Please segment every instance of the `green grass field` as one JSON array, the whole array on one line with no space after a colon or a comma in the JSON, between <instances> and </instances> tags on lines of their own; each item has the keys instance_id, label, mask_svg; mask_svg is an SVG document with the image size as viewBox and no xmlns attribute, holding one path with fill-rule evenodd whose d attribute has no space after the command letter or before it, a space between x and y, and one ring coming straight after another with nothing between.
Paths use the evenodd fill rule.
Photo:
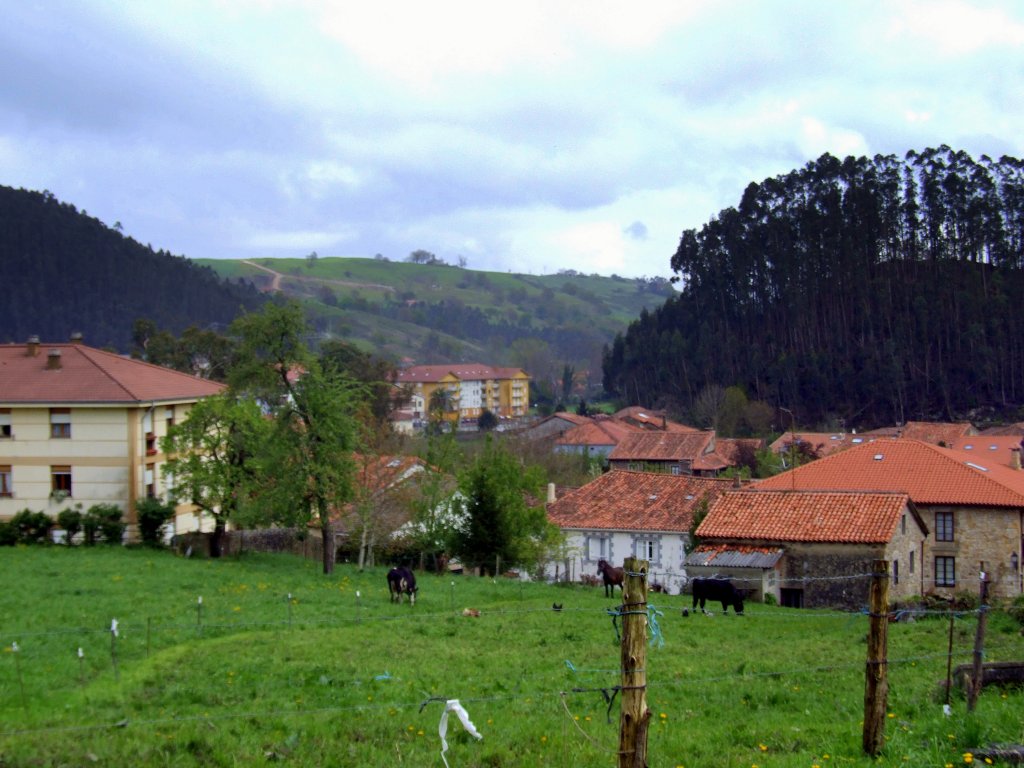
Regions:
<instances>
[{"instance_id":1,"label":"green grass field","mask_svg":"<svg viewBox=\"0 0 1024 768\"><path fill-rule=\"evenodd\" d=\"M0 549L0 645L0 766L227 766L278 763L297 766L442 766L438 728L445 699L459 699L484 739L472 739L451 716L446 759L452 768L514 766L616 766L619 699L605 700L619 681L619 646L608 609L618 604L598 589L419 574L420 594L416 607L389 603L383 568L360 572L346 564L325 578L316 563L287 556L253 555L219 561L177 558L167 552L113 549ZM990 743L1024 743L1024 692L986 688L973 714L955 691L951 717L944 717L939 687L946 673L949 622L944 616L889 627L890 688L886 751L875 761L861 753L867 619L862 615L749 606L745 616L681 616L688 597L653 595L665 644L648 649L646 698L653 715L647 755L651 767L964 766L966 753ZM1003 613L991 615L984 657L991 662L1024 657L1020 626ZM977 617L966 613L954 622L954 665L970 661ZM461 615L466 607L480 610L479 618ZM118 638L109 631L117 618Z\"/></svg>"}]
</instances>

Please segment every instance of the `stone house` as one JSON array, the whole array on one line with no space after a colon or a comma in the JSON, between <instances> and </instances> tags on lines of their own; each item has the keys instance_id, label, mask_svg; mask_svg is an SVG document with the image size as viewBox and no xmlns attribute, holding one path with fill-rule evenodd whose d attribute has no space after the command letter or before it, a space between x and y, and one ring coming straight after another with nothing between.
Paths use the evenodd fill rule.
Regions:
<instances>
[{"instance_id":1,"label":"stone house","mask_svg":"<svg viewBox=\"0 0 1024 768\"><path fill-rule=\"evenodd\" d=\"M1024 591L1021 570L1024 524L1024 473L986 455L976 456L907 438L882 438L847 449L755 483L755 487L763 490L850 491L906 493L930 532L922 552L916 553L920 593L950 597L957 591L980 592L980 573L985 572L990 582L989 595L996 598L1014 598ZM906 557L898 565L905 574L912 564Z\"/></svg>"},{"instance_id":2,"label":"stone house","mask_svg":"<svg viewBox=\"0 0 1024 768\"><path fill-rule=\"evenodd\" d=\"M921 594L928 529L907 493L888 492L761 490L754 488L728 492L719 497L696 531L700 544L685 558L689 577L715 575L730 578L753 599L762 600L769 594L780 605L795 607L832 606L856 609L866 604L872 560L883 559L891 561L890 600Z\"/></svg>"}]
</instances>

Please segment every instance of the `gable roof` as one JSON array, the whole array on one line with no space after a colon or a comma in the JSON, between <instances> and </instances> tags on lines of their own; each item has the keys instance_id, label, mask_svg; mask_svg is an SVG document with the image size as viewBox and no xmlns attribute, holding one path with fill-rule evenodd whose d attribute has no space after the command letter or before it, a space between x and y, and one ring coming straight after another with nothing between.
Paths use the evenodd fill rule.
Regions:
<instances>
[{"instance_id":1,"label":"gable roof","mask_svg":"<svg viewBox=\"0 0 1024 768\"><path fill-rule=\"evenodd\" d=\"M614 420L608 419L606 420L593 420L567 430L555 441L557 445L578 446L615 446L628 434L639 432L639 428Z\"/></svg>"},{"instance_id":2,"label":"gable roof","mask_svg":"<svg viewBox=\"0 0 1024 768\"><path fill-rule=\"evenodd\" d=\"M697 432L701 431L696 428L666 419L665 411L647 409L642 406L631 406L619 410L612 416L617 420L630 423L643 428L673 432Z\"/></svg>"},{"instance_id":3,"label":"gable roof","mask_svg":"<svg viewBox=\"0 0 1024 768\"><path fill-rule=\"evenodd\" d=\"M527 376L520 368L495 367L473 362L460 363L423 365L412 366L398 371L395 379L398 384L413 383L438 383L452 376L463 381L506 379Z\"/></svg>"},{"instance_id":4,"label":"gable roof","mask_svg":"<svg viewBox=\"0 0 1024 768\"><path fill-rule=\"evenodd\" d=\"M1015 423L991 427L981 430L980 434L988 436L1015 436L1024 438L1024 422L1017 422Z\"/></svg>"},{"instance_id":5,"label":"gable roof","mask_svg":"<svg viewBox=\"0 0 1024 768\"><path fill-rule=\"evenodd\" d=\"M0 345L0 404L135 404L144 402L194 400L222 392L226 387L222 384L77 343L17 344ZM51 367L57 359L60 366Z\"/></svg>"},{"instance_id":6,"label":"gable roof","mask_svg":"<svg viewBox=\"0 0 1024 768\"><path fill-rule=\"evenodd\" d=\"M891 540L902 515L911 503L907 493L882 493L827 491L770 491L751 489L724 493L714 504L696 532L700 538L739 539L767 541L854 543L884 544Z\"/></svg>"},{"instance_id":7,"label":"gable roof","mask_svg":"<svg viewBox=\"0 0 1024 768\"><path fill-rule=\"evenodd\" d=\"M675 476L666 474L612 470L548 505L548 518L561 528L627 531L660 531L687 532L692 524L694 513L705 498L712 498L734 486L734 481L686 476Z\"/></svg>"},{"instance_id":8,"label":"gable roof","mask_svg":"<svg viewBox=\"0 0 1024 768\"><path fill-rule=\"evenodd\" d=\"M916 440L901 438L878 438L874 442L862 444L817 460L755 483L757 488L767 490L846 490L907 492L915 504L951 504L970 506L1024 507L1024 472Z\"/></svg>"},{"instance_id":9,"label":"gable roof","mask_svg":"<svg viewBox=\"0 0 1024 768\"><path fill-rule=\"evenodd\" d=\"M684 461L694 461L712 450L715 435L713 431L701 432L678 432L642 431L624 435L609 456L609 460Z\"/></svg>"}]
</instances>

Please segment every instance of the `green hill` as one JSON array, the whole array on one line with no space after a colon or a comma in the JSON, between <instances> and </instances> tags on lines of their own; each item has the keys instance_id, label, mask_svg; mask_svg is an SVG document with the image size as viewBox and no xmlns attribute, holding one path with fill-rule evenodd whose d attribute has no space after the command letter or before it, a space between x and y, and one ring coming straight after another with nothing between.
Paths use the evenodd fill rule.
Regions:
<instances>
[{"instance_id":1,"label":"green hill","mask_svg":"<svg viewBox=\"0 0 1024 768\"><path fill-rule=\"evenodd\" d=\"M303 259L197 260L227 279L249 281L263 292L278 292L304 300L314 325L325 337L341 336L377 354L397 360L408 359L421 364L475 359L493 364L522 365L537 379L557 380L567 363L581 373L589 371L592 384L597 382L602 349L645 309L659 306L674 292L667 280L584 275L571 271L541 276L471 270L450 265L387 261L383 259L320 257L311 256Z\"/></svg>"}]
</instances>

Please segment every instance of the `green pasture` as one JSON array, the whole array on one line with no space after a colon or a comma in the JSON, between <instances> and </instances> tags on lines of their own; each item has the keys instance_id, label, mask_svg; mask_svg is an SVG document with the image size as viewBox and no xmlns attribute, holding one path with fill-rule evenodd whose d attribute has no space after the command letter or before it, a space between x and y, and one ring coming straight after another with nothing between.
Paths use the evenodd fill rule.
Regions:
<instances>
[{"instance_id":1,"label":"green pasture","mask_svg":"<svg viewBox=\"0 0 1024 768\"><path fill-rule=\"evenodd\" d=\"M522 583L514 580L420 574L417 605L389 603L383 567L361 572L344 563L331 578L321 575L319 563L282 555L252 555L218 561L180 558L166 552L132 548L0 548L0 766L221 766L278 764L298 766L443 766L438 728L446 699L459 699L483 738L477 741L450 715L447 759L450 767L617 766L619 647L610 609L619 603L595 588ZM972 714L958 690L952 696L952 716L943 715L941 686L946 674L950 619L941 615L889 626L889 702L885 752L876 760L861 753L867 617L855 614L749 605L746 615L682 615L687 597L651 594L660 632L647 652L647 699L652 715L647 757L650 767L963 766L985 744L1024 744L1024 691L986 688ZM1001 612L989 616L985 660L1020 660L1024 654L1020 625ZM968 612L953 618L954 664L970 662L978 616Z\"/></svg>"}]
</instances>

